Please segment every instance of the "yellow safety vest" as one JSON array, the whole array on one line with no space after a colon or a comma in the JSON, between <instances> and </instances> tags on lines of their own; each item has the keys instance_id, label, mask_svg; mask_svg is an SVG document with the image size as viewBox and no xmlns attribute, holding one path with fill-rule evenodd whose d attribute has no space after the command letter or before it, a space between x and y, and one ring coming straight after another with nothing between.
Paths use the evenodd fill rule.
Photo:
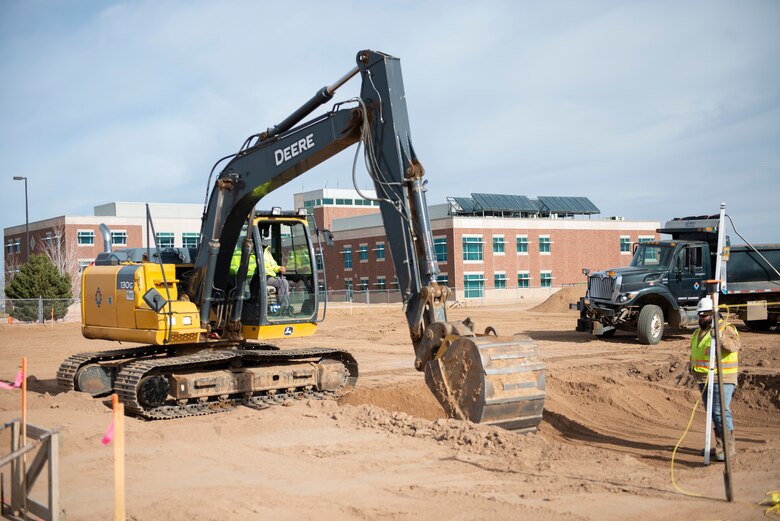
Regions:
<instances>
[{"instance_id":1,"label":"yellow safety vest","mask_svg":"<svg viewBox=\"0 0 780 521\"><path fill-rule=\"evenodd\" d=\"M274 258L270 250L270 245L264 249L264 264L265 272L267 277L276 277L280 269L279 265Z\"/></svg>"},{"instance_id":2,"label":"yellow safety vest","mask_svg":"<svg viewBox=\"0 0 780 521\"><path fill-rule=\"evenodd\" d=\"M231 259L230 270L230 274L234 276L237 274L240 264L242 254L242 250L240 248L235 250ZM256 269L256 261L254 252L251 252L249 257L247 275L247 279L251 279Z\"/></svg>"},{"instance_id":3,"label":"yellow safety vest","mask_svg":"<svg viewBox=\"0 0 780 521\"><path fill-rule=\"evenodd\" d=\"M709 331L699 340L700 329L696 329L691 338L691 367L694 372L706 374L709 370L709 354L711 339L711 335ZM738 374L738 353L722 350L721 367L724 375L734 374ZM725 331L726 327L735 327L722 320L719 327L721 335ZM734 329L738 338L738 332Z\"/></svg>"}]
</instances>

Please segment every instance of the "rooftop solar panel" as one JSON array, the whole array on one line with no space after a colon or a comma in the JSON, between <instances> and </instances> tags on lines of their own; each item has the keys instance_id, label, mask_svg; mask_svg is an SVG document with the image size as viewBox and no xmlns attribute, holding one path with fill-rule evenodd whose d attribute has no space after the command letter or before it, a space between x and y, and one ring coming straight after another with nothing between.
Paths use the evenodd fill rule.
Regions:
<instances>
[{"instance_id":1,"label":"rooftop solar panel","mask_svg":"<svg viewBox=\"0 0 780 521\"><path fill-rule=\"evenodd\" d=\"M460 206L464 213L473 213L475 210L475 205L474 201L470 198L466 197L453 197L452 199Z\"/></svg>"},{"instance_id":2,"label":"rooftop solar panel","mask_svg":"<svg viewBox=\"0 0 780 521\"><path fill-rule=\"evenodd\" d=\"M538 211L537 207L526 196L518 195L472 193L472 198L480 209L484 211L498 211L521 212L534 212Z\"/></svg>"},{"instance_id":3,"label":"rooftop solar panel","mask_svg":"<svg viewBox=\"0 0 780 521\"><path fill-rule=\"evenodd\" d=\"M538 198L542 206L542 211L561 214L597 214L602 212L586 197L570 197L548 196L539 196Z\"/></svg>"}]
</instances>

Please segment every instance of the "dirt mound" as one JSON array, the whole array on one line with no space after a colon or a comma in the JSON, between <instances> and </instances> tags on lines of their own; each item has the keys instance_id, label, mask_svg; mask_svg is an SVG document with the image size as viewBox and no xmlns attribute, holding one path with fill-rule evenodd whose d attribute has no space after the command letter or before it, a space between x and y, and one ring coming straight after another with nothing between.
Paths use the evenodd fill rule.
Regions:
<instances>
[{"instance_id":1,"label":"dirt mound","mask_svg":"<svg viewBox=\"0 0 780 521\"><path fill-rule=\"evenodd\" d=\"M569 304L576 303L579 299L585 295L586 286L572 286L562 288L540 304L528 310L534 312L557 313L570 312Z\"/></svg>"},{"instance_id":2,"label":"dirt mound","mask_svg":"<svg viewBox=\"0 0 780 521\"><path fill-rule=\"evenodd\" d=\"M359 388L339 399L339 404L356 406L365 405L375 406L391 412L400 412L415 417L430 420L443 419L447 417L443 409L421 379L417 381L378 388Z\"/></svg>"},{"instance_id":3,"label":"dirt mound","mask_svg":"<svg viewBox=\"0 0 780 521\"><path fill-rule=\"evenodd\" d=\"M443 418L433 421L414 417L402 412L390 412L382 408L370 405L362 405L355 407L347 405L339 408L333 415L333 419L346 421L363 428L375 428L384 430L392 434L434 440L441 444L470 453L485 455L502 455L514 457L531 452L540 453L547 444L546 440L534 434L522 435L496 427L475 424L470 422ZM528 458L533 461L538 458Z\"/></svg>"}]
</instances>

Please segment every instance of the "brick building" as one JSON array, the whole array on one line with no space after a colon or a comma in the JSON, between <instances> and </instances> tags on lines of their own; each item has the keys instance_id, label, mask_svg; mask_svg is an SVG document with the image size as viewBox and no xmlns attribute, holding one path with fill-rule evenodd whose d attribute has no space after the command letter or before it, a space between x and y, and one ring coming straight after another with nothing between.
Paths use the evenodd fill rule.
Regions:
<instances>
[{"instance_id":1,"label":"brick building","mask_svg":"<svg viewBox=\"0 0 780 521\"><path fill-rule=\"evenodd\" d=\"M74 297L79 295L78 275L103 249L103 240L99 227L102 222L110 229L112 248L141 247L147 245L146 207L144 203L114 202L94 207L94 216L61 216L29 223L30 253L46 253L56 265L69 272L73 281ZM157 239L161 247L169 246L178 247L185 246L194 247L198 244L203 206L196 204L149 203ZM4 228L5 268L6 281L10 281L11 275L26 261L25 224Z\"/></svg>"},{"instance_id":2,"label":"brick building","mask_svg":"<svg viewBox=\"0 0 780 521\"><path fill-rule=\"evenodd\" d=\"M454 290L456 299L513 300L547 294L559 286L584 283L582 268L596 269L628 265L631 258L632 244L657 238L658 221L630 221L619 218L597 219L598 209L585 198L565 198L472 194L472 197L451 197L446 204L432 205L429 210L438 262L442 273L440 280ZM354 190L322 189L294 195L294 208L307 208L318 228L332 230L335 246L324 247L324 259L318 260L318 267L326 272L328 290L358 292L397 289L394 267L377 203L364 199ZM146 246L145 204L116 202L95 207L94 216L63 216L30 223L31 252L40 253L46 248L60 252L62 265L74 276L74 295L78 295L78 273L102 251L101 222L109 226L113 248ZM195 204L149 204L160 246L197 247L203 206ZM6 278L25 261L25 229L24 224L4 229ZM365 190L365 196L375 197L375 191Z\"/></svg>"},{"instance_id":3,"label":"brick building","mask_svg":"<svg viewBox=\"0 0 780 521\"><path fill-rule=\"evenodd\" d=\"M491 196L494 203L499 198L522 198L524 205L502 203L488 204L484 194L472 194L473 198L453 198L446 204L430 206L430 216L437 259L441 272L440 283L445 283L454 290L456 299L511 300L548 294L556 287L583 283L582 267L594 269L627 265L631 260L632 244L657 239L658 221L628 221L621 218L592 218L599 210L584 198L549 198L529 199L522 196ZM355 293L396 288L394 268L378 209L372 209L370 214L330 220L335 246L324 250L324 264L329 290L343 290ZM333 208L321 203L313 207L324 219Z\"/></svg>"}]
</instances>

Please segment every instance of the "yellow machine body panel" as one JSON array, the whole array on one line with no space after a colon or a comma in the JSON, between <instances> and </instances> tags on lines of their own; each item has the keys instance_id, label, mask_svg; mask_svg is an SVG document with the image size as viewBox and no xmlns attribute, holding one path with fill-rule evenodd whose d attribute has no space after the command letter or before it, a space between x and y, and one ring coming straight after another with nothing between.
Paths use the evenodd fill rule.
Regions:
<instances>
[{"instance_id":1,"label":"yellow machine body panel","mask_svg":"<svg viewBox=\"0 0 780 521\"><path fill-rule=\"evenodd\" d=\"M242 336L249 340L257 340L302 337L311 336L316 332L317 324L309 321L304 323L274 324L270 325L256 326L246 325L242 326Z\"/></svg>"},{"instance_id":2,"label":"yellow machine body panel","mask_svg":"<svg viewBox=\"0 0 780 521\"><path fill-rule=\"evenodd\" d=\"M199 311L193 302L178 300L175 273L175 265L147 263L130 263L110 266L91 266L85 269L82 276L82 334L87 338L146 343L160 345L171 343L197 342L205 331L199 327ZM144 298L144 294L153 302L156 295L158 304L155 311Z\"/></svg>"}]
</instances>

